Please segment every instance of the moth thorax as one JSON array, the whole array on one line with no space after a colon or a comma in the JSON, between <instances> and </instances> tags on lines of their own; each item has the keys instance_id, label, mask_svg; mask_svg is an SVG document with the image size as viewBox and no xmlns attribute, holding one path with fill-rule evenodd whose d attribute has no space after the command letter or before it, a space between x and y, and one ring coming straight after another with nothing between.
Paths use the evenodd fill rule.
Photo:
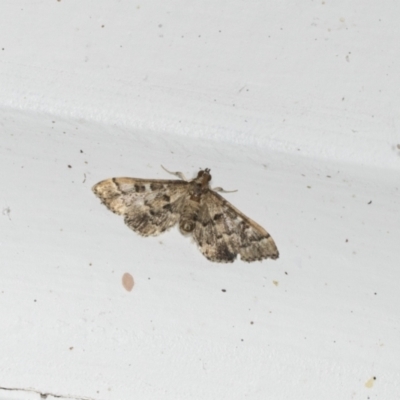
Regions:
<instances>
[{"instance_id":1,"label":"moth thorax","mask_svg":"<svg viewBox=\"0 0 400 400\"><path fill-rule=\"evenodd\" d=\"M190 201L188 205L186 205L182 213L179 224L180 229L182 233L189 233L193 231L195 227L198 217L199 203L191 201Z\"/></svg>"}]
</instances>

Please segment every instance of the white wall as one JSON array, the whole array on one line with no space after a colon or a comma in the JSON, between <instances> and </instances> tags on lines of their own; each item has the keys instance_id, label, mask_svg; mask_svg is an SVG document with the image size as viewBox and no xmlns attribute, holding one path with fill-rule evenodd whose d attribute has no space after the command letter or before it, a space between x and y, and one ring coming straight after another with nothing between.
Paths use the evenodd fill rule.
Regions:
<instances>
[{"instance_id":1,"label":"white wall","mask_svg":"<svg viewBox=\"0 0 400 400\"><path fill-rule=\"evenodd\" d=\"M400 5L392 2L274 2L238 1L214 2L55 1L13 0L0 5L0 176L3 189L0 193L0 399L31 399L45 393L72 398L109 399L337 399L398 398L400 391L399 252L400 230L399 174L400 152L399 112L400 70L398 14ZM192 176L201 167L211 167L214 185L240 191L224 196L273 234L281 253L280 260L251 264L217 265L206 260L191 242L173 230L157 238L144 239L128 230L120 219L102 207L90 190L93 183L111 176L170 178L158 165ZM125 292L120 279L126 271L136 279L132 292Z\"/></svg>"}]
</instances>

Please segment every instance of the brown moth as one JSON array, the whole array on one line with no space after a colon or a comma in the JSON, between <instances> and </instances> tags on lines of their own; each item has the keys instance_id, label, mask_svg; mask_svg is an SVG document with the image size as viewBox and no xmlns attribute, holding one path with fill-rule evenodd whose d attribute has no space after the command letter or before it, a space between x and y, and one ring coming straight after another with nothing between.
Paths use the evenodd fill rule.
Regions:
<instances>
[{"instance_id":1,"label":"brown moth","mask_svg":"<svg viewBox=\"0 0 400 400\"><path fill-rule=\"evenodd\" d=\"M204 256L211 261L218 262L233 262L239 253L242 260L248 262L269 258L276 259L280 256L274 241L267 231L255 222L246 216L216 192L225 192L220 188L211 189L209 184L211 180L210 169L199 170L196 178L188 181L181 172L170 172L182 180L159 180L132 178L125 177L108 179L100 182L93 186L92 190L111 211L119 215L123 215L126 224L133 230L143 236L157 236L178 223L182 234L192 236Z\"/></svg>"}]
</instances>

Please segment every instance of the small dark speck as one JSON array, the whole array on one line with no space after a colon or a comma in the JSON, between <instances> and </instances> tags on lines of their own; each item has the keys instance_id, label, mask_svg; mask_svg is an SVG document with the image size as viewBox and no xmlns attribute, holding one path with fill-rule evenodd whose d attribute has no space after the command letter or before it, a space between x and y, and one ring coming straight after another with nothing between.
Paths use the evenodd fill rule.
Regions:
<instances>
[{"instance_id":1,"label":"small dark speck","mask_svg":"<svg viewBox=\"0 0 400 400\"><path fill-rule=\"evenodd\" d=\"M400 144L397 144L397 149L399 149L400 151ZM4 51L4 48L3 49Z\"/></svg>"},{"instance_id":2,"label":"small dark speck","mask_svg":"<svg viewBox=\"0 0 400 400\"><path fill-rule=\"evenodd\" d=\"M37 302L36 298L35 300L34 298L34 302Z\"/></svg>"},{"instance_id":3,"label":"small dark speck","mask_svg":"<svg viewBox=\"0 0 400 400\"><path fill-rule=\"evenodd\" d=\"M72 168L72 166L70 165L68 165L68 168Z\"/></svg>"},{"instance_id":4,"label":"small dark speck","mask_svg":"<svg viewBox=\"0 0 400 400\"><path fill-rule=\"evenodd\" d=\"M226 292L226 289L222 289L222 292Z\"/></svg>"},{"instance_id":5,"label":"small dark speck","mask_svg":"<svg viewBox=\"0 0 400 400\"><path fill-rule=\"evenodd\" d=\"M375 292L374 295L377 295L377 292Z\"/></svg>"},{"instance_id":6,"label":"small dark speck","mask_svg":"<svg viewBox=\"0 0 400 400\"><path fill-rule=\"evenodd\" d=\"M101 28L104 28L105 26L106 25L101 25Z\"/></svg>"},{"instance_id":7,"label":"small dark speck","mask_svg":"<svg viewBox=\"0 0 400 400\"><path fill-rule=\"evenodd\" d=\"M285 270L285 275L289 275L288 274Z\"/></svg>"},{"instance_id":8,"label":"small dark speck","mask_svg":"<svg viewBox=\"0 0 400 400\"><path fill-rule=\"evenodd\" d=\"M245 339L241 339L242 343L244 340Z\"/></svg>"},{"instance_id":9,"label":"small dark speck","mask_svg":"<svg viewBox=\"0 0 400 400\"><path fill-rule=\"evenodd\" d=\"M251 321L250 324L253 325L254 323L254 321Z\"/></svg>"},{"instance_id":10,"label":"small dark speck","mask_svg":"<svg viewBox=\"0 0 400 400\"><path fill-rule=\"evenodd\" d=\"M307 186L308 189L311 189L311 186Z\"/></svg>"},{"instance_id":11,"label":"small dark speck","mask_svg":"<svg viewBox=\"0 0 400 400\"><path fill-rule=\"evenodd\" d=\"M149 278L148 276L148 280L151 280L150 276Z\"/></svg>"},{"instance_id":12,"label":"small dark speck","mask_svg":"<svg viewBox=\"0 0 400 400\"><path fill-rule=\"evenodd\" d=\"M372 204L372 200L368 202L368 205Z\"/></svg>"},{"instance_id":13,"label":"small dark speck","mask_svg":"<svg viewBox=\"0 0 400 400\"><path fill-rule=\"evenodd\" d=\"M328 178L331 178L331 176L329 175L325 176Z\"/></svg>"},{"instance_id":14,"label":"small dark speck","mask_svg":"<svg viewBox=\"0 0 400 400\"><path fill-rule=\"evenodd\" d=\"M83 150L80 150L80 153L83 153Z\"/></svg>"},{"instance_id":15,"label":"small dark speck","mask_svg":"<svg viewBox=\"0 0 400 400\"><path fill-rule=\"evenodd\" d=\"M347 244L349 240L347 239L345 241Z\"/></svg>"}]
</instances>

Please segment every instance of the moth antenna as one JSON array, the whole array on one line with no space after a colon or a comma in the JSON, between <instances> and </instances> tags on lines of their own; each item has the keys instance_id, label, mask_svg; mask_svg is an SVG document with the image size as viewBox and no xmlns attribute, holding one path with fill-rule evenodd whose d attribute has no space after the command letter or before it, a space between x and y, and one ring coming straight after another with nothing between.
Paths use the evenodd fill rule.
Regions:
<instances>
[{"instance_id":1,"label":"moth antenna","mask_svg":"<svg viewBox=\"0 0 400 400\"><path fill-rule=\"evenodd\" d=\"M217 188L213 188L212 190L217 192L226 193L231 193L239 191L237 190L233 190L229 191L225 190L224 189L220 187L215 187Z\"/></svg>"},{"instance_id":2,"label":"moth antenna","mask_svg":"<svg viewBox=\"0 0 400 400\"><path fill-rule=\"evenodd\" d=\"M162 165L160 166L168 173L174 175L178 177L182 180L184 181L188 181L182 172L176 171L178 172L172 172L168 170Z\"/></svg>"}]
</instances>

